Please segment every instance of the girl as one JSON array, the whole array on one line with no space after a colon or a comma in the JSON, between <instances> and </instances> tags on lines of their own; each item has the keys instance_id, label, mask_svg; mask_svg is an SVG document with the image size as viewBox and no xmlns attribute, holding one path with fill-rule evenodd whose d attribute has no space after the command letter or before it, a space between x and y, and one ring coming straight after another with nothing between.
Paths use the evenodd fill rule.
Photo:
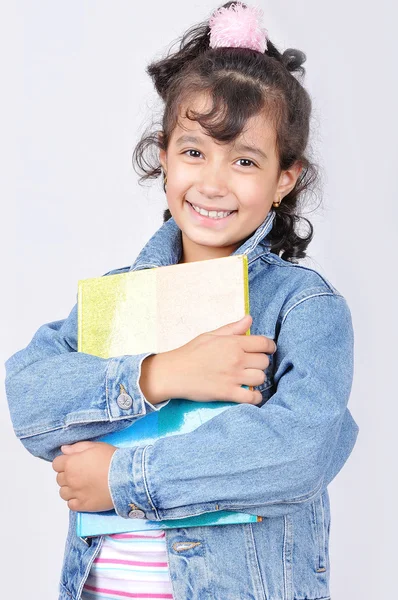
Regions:
<instances>
[{"instance_id":1,"label":"girl","mask_svg":"<svg viewBox=\"0 0 398 600\"><path fill-rule=\"evenodd\" d=\"M77 352L77 305L66 319L42 325L28 345L6 361L6 390L15 433L31 454L52 462L61 495L71 511L59 595L62 600L134 598L173 598L177 600L300 600L329 599L329 545L330 513L327 487L349 457L359 431L347 407L353 377L353 331L350 310L343 295L317 271L300 265L314 230L303 236L297 230L303 193L315 180L316 171L306 156L312 101L295 74L303 74L304 53L290 49L281 54L269 39L257 8L230 2L214 12L208 21L186 32L177 51L147 68L165 105L161 131L144 136L134 151L135 162L143 171L142 179L163 175L168 206L163 222L131 266L113 270L109 274L239 254L248 256L251 315L200 336L171 352L121 356L105 359ZM163 406L174 396L203 401L230 400L237 404L190 433L168 437L138 448L117 448L96 440ZM76 511L99 511L113 509L124 518L175 519L225 509L263 516L262 522L214 527L177 528L140 535L115 535L81 539L76 536ZM158 151L153 164L145 152L153 145ZM252 336L243 336L250 326Z\"/></svg>"}]
</instances>

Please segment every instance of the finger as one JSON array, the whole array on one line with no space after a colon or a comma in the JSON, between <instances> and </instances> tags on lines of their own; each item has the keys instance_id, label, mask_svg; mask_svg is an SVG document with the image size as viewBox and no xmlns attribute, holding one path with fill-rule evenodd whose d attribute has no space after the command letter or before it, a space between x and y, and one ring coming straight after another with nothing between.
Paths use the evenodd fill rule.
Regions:
<instances>
[{"instance_id":1,"label":"finger","mask_svg":"<svg viewBox=\"0 0 398 600\"><path fill-rule=\"evenodd\" d=\"M56 480L57 484L61 487L66 485L66 474L63 472L61 472L57 474Z\"/></svg>"},{"instance_id":2,"label":"finger","mask_svg":"<svg viewBox=\"0 0 398 600\"><path fill-rule=\"evenodd\" d=\"M228 402L229 401L240 403L254 404L256 405L262 402L262 393L258 390L250 390L241 386L239 386L235 391L233 396L228 398Z\"/></svg>"},{"instance_id":3,"label":"finger","mask_svg":"<svg viewBox=\"0 0 398 600\"><path fill-rule=\"evenodd\" d=\"M257 369L246 368L242 377L242 384L249 386L258 386L264 383L267 378L264 372Z\"/></svg>"},{"instance_id":4,"label":"finger","mask_svg":"<svg viewBox=\"0 0 398 600\"><path fill-rule=\"evenodd\" d=\"M60 455L55 458L52 462L52 467L54 471L60 472L65 470L66 460L67 462L67 457Z\"/></svg>"},{"instance_id":5,"label":"finger","mask_svg":"<svg viewBox=\"0 0 398 600\"><path fill-rule=\"evenodd\" d=\"M253 320L251 315L246 314L240 319L227 324L208 332L209 333L219 335L243 335L247 332L251 325Z\"/></svg>"},{"instance_id":6,"label":"finger","mask_svg":"<svg viewBox=\"0 0 398 600\"><path fill-rule=\"evenodd\" d=\"M69 445L65 445L61 446L61 451L65 454L71 454L77 452L81 452L91 448L96 445L95 442L87 441L82 441Z\"/></svg>"},{"instance_id":7,"label":"finger","mask_svg":"<svg viewBox=\"0 0 398 600\"><path fill-rule=\"evenodd\" d=\"M82 508L81 507L79 500L75 498L73 498L67 502L68 508L71 510L78 511Z\"/></svg>"},{"instance_id":8,"label":"finger","mask_svg":"<svg viewBox=\"0 0 398 600\"><path fill-rule=\"evenodd\" d=\"M67 486L62 486L59 490L59 494L62 499L67 501L68 500L75 498L75 494L71 488Z\"/></svg>"},{"instance_id":9,"label":"finger","mask_svg":"<svg viewBox=\"0 0 398 600\"><path fill-rule=\"evenodd\" d=\"M270 359L266 353L259 353L245 352L244 357L244 369L252 368L253 369L258 369L264 372L268 367L270 363Z\"/></svg>"},{"instance_id":10,"label":"finger","mask_svg":"<svg viewBox=\"0 0 398 600\"><path fill-rule=\"evenodd\" d=\"M241 346L246 352L263 352L267 354L274 354L277 349L276 343L272 339L265 336L259 335L247 335L240 338Z\"/></svg>"}]
</instances>

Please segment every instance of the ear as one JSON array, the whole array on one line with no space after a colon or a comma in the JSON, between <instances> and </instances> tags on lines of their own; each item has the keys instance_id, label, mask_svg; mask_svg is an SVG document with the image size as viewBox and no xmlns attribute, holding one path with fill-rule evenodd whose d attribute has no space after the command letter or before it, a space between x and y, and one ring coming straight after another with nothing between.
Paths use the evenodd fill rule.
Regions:
<instances>
[{"instance_id":1,"label":"ear","mask_svg":"<svg viewBox=\"0 0 398 600\"><path fill-rule=\"evenodd\" d=\"M159 160L164 171L167 172L167 154L165 150L161 148L159 150ZM158 136L158 137L160 144L163 136L163 134L161 132L157 134L159 135Z\"/></svg>"},{"instance_id":2,"label":"ear","mask_svg":"<svg viewBox=\"0 0 398 600\"><path fill-rule=\"evenodd\" d=\"M303 167L302 163L300 161L296 161L290 168L282 172L280 176L279 181L277 188L277 196L282 196L282 198L288 194L295 186L298 178L299 177Z\"/></svg>"},{"instance_id":3,"label":"ear","mask_svg":"<svg viewBox=\"0 0 398 600\"><path fill-rule=\"evenodd\" d=\"M161 149L159 151L159 160L162 167L165 173L167 173L167 154L165 150Z\"/></svg>"}]
</instances>

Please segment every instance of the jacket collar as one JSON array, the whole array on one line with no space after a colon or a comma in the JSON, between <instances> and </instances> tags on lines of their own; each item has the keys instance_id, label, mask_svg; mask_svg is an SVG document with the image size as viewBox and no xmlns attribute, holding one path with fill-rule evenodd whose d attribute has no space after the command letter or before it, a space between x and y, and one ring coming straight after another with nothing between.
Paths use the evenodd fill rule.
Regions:
<instances>
[{"instance_id":1,"label":"jacket collar","mask_svg":"<svg viewBox=\"0 0 398 600\"><path fill-rule=\"evenodd\" d=\"M182 252L182 238L181 231L172 216L156 231L142 249L134 262L130 267L130 271L169 265L176 264L179 262ZM247 254L249 263L259 255L269 253L270 249L270 242L266 239L268 234L272 228L275 216L275 212L272 208L264 220L248 239L230 255Z\"/></svg>"}]
</instances>

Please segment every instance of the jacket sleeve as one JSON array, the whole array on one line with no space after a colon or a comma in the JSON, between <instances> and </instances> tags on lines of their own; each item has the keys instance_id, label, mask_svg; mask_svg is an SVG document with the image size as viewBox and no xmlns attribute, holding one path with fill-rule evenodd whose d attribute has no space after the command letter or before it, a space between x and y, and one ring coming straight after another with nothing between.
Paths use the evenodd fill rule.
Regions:
<instances>
[{"instance_id":1,"label":"jacket sleeve","mask_svg":"<svg viewBox=\"0 0 398 600\"><path fill-rule=\"evenodd\" d=\"M117 514L127 519L131 502L144 511L147 519L156 520L181 518L217 510L233 510L267 517L286 514L298 509L302 503L313 501L340 470L354 446L358 429L347 408L353 377L353 331L350 310L344 298L339 294L325 293L307 297L294 305L283 317L276 342L274 380L276 392L261 406L239 404L226 410L191 432L159 439L154 444L133 448L119 448L113 455L109 471L109 486Z\"/></svg>"},{"instance_id":2,"label":"jacket sleeve","mask_svg":"<svg viewBox=\"0 0 398 600\"><path fill-rule=\"evenodd\" d=\"M104 435L128 427L132 421L164 406L168 401L154 406L146 400L139 386L142 362L151 352L134 355L126 355L105 359L77 351L77 303L66 319L47 323L39 328L26 348L18 351L5 362L6 373L5 386L10 414L15 433L29 452L50 462L61 452L60 445L85 440L96 440ZM105 275L123 271L123 269L111 271Z\"/></svg>"}]
</instances>

